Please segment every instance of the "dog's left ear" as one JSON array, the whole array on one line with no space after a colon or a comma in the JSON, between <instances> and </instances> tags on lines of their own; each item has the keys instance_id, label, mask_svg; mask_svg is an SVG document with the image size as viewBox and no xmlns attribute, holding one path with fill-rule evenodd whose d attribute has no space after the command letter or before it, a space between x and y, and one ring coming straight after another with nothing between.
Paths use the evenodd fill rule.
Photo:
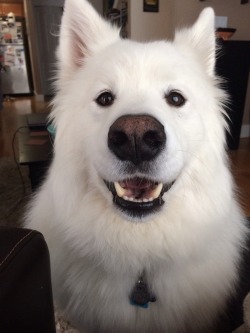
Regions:
<instances>
[{"instance_id":1,"label":"dog's left ear","mask_svg":"<svg viewBox=\"0 0 250 333\"><path fill-rule=\"evenodd\" d=\"M59 80L64 81L70 78L74 73L84 62L85 58L94 54L108 45L113 43L119 39L119 29L102 18L88 1L84 0L66 0L65 3L60 32L59 45L57 52Z\"/></svg>"},{"instance_id":2,"label":"dog's left ear","mask_svg":"<svg viewBox=\"0 0 250 333\"><path fill-rule=\"evenodd\" d=\"M188 29L184 29L176 33L175 39L174 41L177 47L181 48L186 55L191 54L194 58L196 55L198 61L204 66L205 70L209 76L213 76L214 72L216 56L216 50L215 27L215 16L213 8L208 7L203 10L195 23L192 27Z\"/></svg>"}]
</instances>

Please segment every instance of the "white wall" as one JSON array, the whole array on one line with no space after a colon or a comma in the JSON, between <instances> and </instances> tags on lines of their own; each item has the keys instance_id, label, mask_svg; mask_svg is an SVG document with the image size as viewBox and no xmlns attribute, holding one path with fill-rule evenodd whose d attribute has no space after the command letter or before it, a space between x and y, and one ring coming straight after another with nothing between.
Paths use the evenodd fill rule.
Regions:
<instances>
[{"instance_id":1,"label":"white wall","mask_svg":"<svg viewBox=\"0 0 250 333\"><path fill-rule=\"evenodd\" d=\"M232 39L241 40L250 40L250 3L243 5L240 4L240 0L208 0L204 1L194 0L173 0L174 4L174 25L189 25L193 23L199 14L202 9L209 6L213 7L217 16L228 16L228 27L236 28L237 30Z\"/></svg>"},{"instance_id":2,"label":"white wall","mask_svg":"<svg viewBox=\"0 0 250 333\"><path fill-rule=\"evenodd\" d=\"M169 38L172 34L173 20L172 22L173 4L174 4L173 0L160 0L159 5L159 12L156 13L152 12L143 12L143 0L128 0L129 10L129 34L130 38L139 41L147 41L157 39L164 39Z\"/></svg>"},{"instance_id":3,"label":"white wall","mask_svg":"<svg viewBox=\"0 0 250 333\"><path fill-rule=\"evenodd\" d=\"M129 36L133 39L143 41L154 39L168 38L173 36L173 33L176 27L186 26L190 25L195 21L202 9L209 6L213 7L217 16L228 16L228 26L238 29L232 39L241 40L250 40L250 3L243 5L240 4L240 0L208 0L204 1L194 0L159 0L159 13L153 13L143 12L143 0L129 0Z\"/></svg>"},{"instance_id":4,"label":"white wall","mask_svg":"<svg viewBox=\"0 0 250 333\"><path fill-rule=\"evenodd\" d=\"M191 25L195 20L199 14L202 9L208 6L213 7L217 16L228 16L228 27L236 28L237 29L236 33L232 36L232 40L246 40L250 41L250 3L243 5L240 4L240 0L207 0L201 2L197 0L173 0L175 4L174 9L173 22L175 26ZM249 80L243 118L242 137L250 136L250 76Z\"/></svg>"},{"instance_id":5,"label":"white wall","mask_svg":"<svg viewBox=\"0 0 250 333\"><path fill-rule=\"evenodd\" d=\"M143 12L143 0L129 0L129 19L128 30L130 38L140 41L147 41L155 39L169 39L173 38L175 29L185 26L189 26L194 23L202 9L209 6L213 7L217 16L228 16L228 27L236 28L237 30L232 39L239 40L250 40L250 3L243 5L240 4L240 0L208 0L204 1L194 0L159 0L159 13L151 13ZM249 133L250 115L250 78L249 80L247 95L243 120L243 124Z\"/></svg>"}]
</instances>

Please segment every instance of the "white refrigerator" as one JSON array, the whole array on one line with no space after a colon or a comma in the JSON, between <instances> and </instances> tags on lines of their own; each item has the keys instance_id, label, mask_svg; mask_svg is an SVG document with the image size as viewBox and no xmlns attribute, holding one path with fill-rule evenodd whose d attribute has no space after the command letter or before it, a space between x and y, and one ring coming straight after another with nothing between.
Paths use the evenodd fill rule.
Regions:
<instances>
[{"instance_id":1,"label":"white refrigerator","mask_svg":"<svg viewBox=\"0 0 250 333\"><path fill-rule=\"evenodd\" d=\"M10 27L5 21L0 21L0 64L1 86L1 93L5 95L22 94L32 94L32 88L31 79L29 74L27 60L28 58L27 49L25 46L23 35L24 27L24 22L20 20L21 21L16 21L14 25Z\"/></svg>"}]
</instances>

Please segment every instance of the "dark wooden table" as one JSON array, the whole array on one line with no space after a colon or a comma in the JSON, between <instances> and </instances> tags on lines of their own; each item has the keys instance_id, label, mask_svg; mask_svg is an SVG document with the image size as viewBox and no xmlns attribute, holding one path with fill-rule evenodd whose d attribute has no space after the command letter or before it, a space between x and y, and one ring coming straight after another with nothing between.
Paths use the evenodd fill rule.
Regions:
<instances>
[{"instance_id":1,"label":"dark wooden table","mask_svg":"<svg viewBox=\"0 0 250 333\"><path fill-rule=\"evenodd\" d=\"M32 190L35 190L41 183L51 162L53 153L53 144L50 137L48 132L45 130L37 130L35 131L31 130L27 127L21 127L18 133L18 142L19 154L18 161L20 165L28 165L29 169Z\"/></svg>"}]
</instances>

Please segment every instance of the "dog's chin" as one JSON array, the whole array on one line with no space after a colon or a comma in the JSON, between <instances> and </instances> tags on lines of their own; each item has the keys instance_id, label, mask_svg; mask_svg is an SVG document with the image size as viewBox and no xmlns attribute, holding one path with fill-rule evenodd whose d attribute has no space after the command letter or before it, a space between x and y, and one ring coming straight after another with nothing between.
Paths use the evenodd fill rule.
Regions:
<instances>
[{"instance_id":1,"label":"dog's chin","mask_svg":"<svg viewBox=\"0 0 250 333\"><path fill-rule=\"evenodd\" d=\"M164 204L163 195L166 192L172 187L174 181L170 183L166 184L159 182L153 181L146 178L134 177L115 182L104 181L108 189L113 195L113 203L119 210L128 219L132 221L141 221L146 220L147 217L160 211Z\"/></svg>"}]
</instances>

